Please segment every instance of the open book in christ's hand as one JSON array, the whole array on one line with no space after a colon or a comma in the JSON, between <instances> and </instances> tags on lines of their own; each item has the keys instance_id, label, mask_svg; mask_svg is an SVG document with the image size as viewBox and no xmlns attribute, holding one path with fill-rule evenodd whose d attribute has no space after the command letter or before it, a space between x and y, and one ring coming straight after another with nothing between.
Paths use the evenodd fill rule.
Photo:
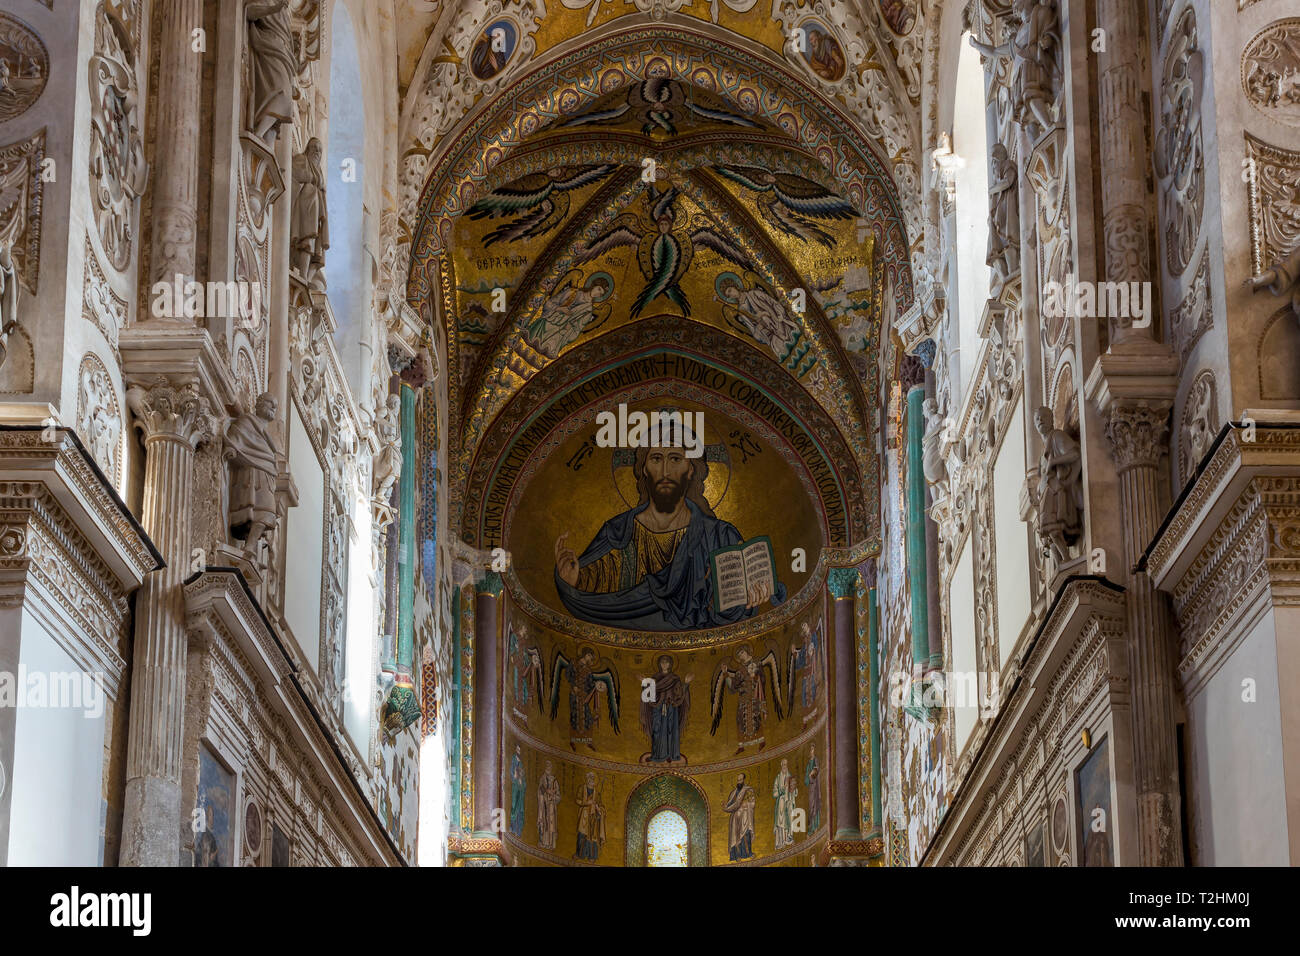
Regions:
<instances>
[{"instance_id":1,"label":"open book in christ's hand","mask_svg":"<svg viewBox=\"0 0 1300 956\"><path fill-rule=\"evenodd\" d=\"M776 593L776 574L770 539L766 536L760 536L736 545L711 552L709 557L714 585L713 591L715 607L719 612L750 605L749 595L762 585L766 585L765 592L769 595Z\"/></svg>"}]
</instances>

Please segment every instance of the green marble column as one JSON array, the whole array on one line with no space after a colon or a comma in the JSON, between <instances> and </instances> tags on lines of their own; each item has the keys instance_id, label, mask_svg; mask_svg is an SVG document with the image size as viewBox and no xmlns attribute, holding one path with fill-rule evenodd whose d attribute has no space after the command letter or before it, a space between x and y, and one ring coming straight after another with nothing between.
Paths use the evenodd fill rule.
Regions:
<instances>
[{"instance_id":1,"label":"green marble column","mask_svg":"<svg viewBox=\"0 0 1300 956\"><path fill-rule=\"evenodd\" d=\"M400 420L402 444L402 469L399 481L398 540L398 614L397 624L395 681L385 702L383 724L388 734L396 734L420 718L420 710L413 677L414 642L413 621L415 558L415 513L416 467L415 390L403 382L400 388Z\"/></svg>"}]
</instances>

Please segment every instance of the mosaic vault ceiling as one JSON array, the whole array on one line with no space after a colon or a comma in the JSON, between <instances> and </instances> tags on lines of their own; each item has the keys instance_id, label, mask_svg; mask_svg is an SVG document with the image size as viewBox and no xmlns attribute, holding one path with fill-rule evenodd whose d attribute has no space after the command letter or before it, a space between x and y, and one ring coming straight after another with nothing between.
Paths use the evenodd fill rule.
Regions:
<instances>
[{"instance_id":1,"label":"mosaic vault ceiling","mask_svg":"<svg viewBox=\"0 0 1300 956\"><path fill-rule=\"evenodd\" d=\"M624 369L654 350L674 350L760 391L774 409L797 395L812 403L797 417L800 430L811 435L825 422L831 432L837 501L818 520L828 544L870 550L879 538L872 518L879 482L874 433L879 416L879 339L886 289L904 309L912 304L911 248L895 181L892 143L873 141L847 114L833 88L856 82L851 49L864 35L850 36L823 13L790 7L765 19L724 4L629 21L609 2L576 7L508 7L481 18L472 42L447 41L482 96L428 148L408 150L407 169L425 172L407 227L410 252L406 298L431 325L447 370L451 523L471 545L498 545L482 503L509 447L533 411L596 370ZM826 513L843 507L848 490L867 509L832 534ZM812 39L803 54L782 49L792 23ZM548 391L524 388L545 372Z\"/></svg>"}]
</instances>

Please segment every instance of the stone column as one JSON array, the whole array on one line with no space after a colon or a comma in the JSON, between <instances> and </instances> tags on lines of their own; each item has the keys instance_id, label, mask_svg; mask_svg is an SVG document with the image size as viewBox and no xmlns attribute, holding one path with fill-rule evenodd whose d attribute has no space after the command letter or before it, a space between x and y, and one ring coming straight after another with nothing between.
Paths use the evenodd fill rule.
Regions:
<instances>
[{"instance_id":1,"label":"stone column","mask_svg":"<svg viewBox=\"0 0 1300 956\"><path fill-rule=\"evenodd\" d=\"M833 599L834 669L834 715L832 747L834 840L861 840L858 781L859 775L857 752L857 682L855 602L858 571L854 568L836 568L829 571L827 585Z\"/></svg>"},{"instance_id":2,"label":"stone column","mask_svg":"<svg viewBox=\"0 0 1300 956\"><path fill-rule=\"evenodd\" d=\"M149 575L137 594L122 840L120 866L175 866L179 863L180 829L183 824L180 789L187 644L184 597L181 586L190 573L192 484L195 447L211 435L212 423L208 404L192 383L177 385L161 377L148 386L130 388L127 399L146 447L142 524L167 565Z\"/></svg>"},{"instance_id":3,"label":"stone column","mask_svg":"<svg viewBox=\"0 0 1300 956\"><path fill-rule=\"evenodd\" d=\"M1158 530L1165 515L1159 470L1161 455L1166 449L1170 402L1139 399L1117 399L1106 410L1106 434L1113 451L1120 478L1120 504L1125 536L1125 573L1135 781L1137 795L1139 866L1176 866L1182 864L1179 779L1175 720L1176 706L1176 634L1167 598L1156 590L1146 571L1136 570L1141 555Z\"/></svg>"},{"instance_id":4,"label":"stone column","mask_svg":"<svg viewBox=\"0 0 1300 956\"><path fill-rule=\"evenodd\" d=\"M152 208L152 237L151 282L172 281L178 272L187 281L195 278L198 181L198 150L201 139L201 106L203 54L192 49L192 32L204 25L202 0L165 0L159 6L159 80L156 92L156 130Z\"/></svg>"},{"instance_id":5,"label":"stone column","mask_svg":"<svg viewBox=\"0 0 1300 956\"><path fill-rule=\"evenodd\" d=\"M1105 50L1098 52L1098 129L1103 187L1100 191L1105 245L1104 275L1108 282L1149 282L1153 280L1150 263L1151 207L1148 185L1151 152L1147 142L1144 98L1147 74L1143 52L1145 37L1142 21L1146 6L1127 0L1097 0L1097 28L1104 31ZM1131 315L1113 320L1113 337L1118 343L1135 334Z\"/></svg>"},{"instance_id":6,"label":"stone column","mask_svg":"<svg viewBox=\"0 0 1300 956\"><path fill-rule=\"evenodd\" d=\"M503 585L498 572L488 572L475 588L473 735L474 829L477 833L490 833L499 838L500 834L493 830L493 811L502 807L501 792L500 719L499 708L501 679L499 669L498 604Z\"/></svg>"}]
</instances>

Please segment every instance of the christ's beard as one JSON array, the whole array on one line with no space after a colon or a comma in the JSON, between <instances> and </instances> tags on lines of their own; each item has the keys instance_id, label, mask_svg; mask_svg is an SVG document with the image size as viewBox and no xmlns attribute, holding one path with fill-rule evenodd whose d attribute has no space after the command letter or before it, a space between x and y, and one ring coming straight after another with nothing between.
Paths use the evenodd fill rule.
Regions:
<instances>
[{"instance_id":1,"label":"christ's beard","mask_svg":"<svg viewBox=\"0 0 1300 956\"><path fill-rule=\"evenodd\" d=\"M651 500L656 511L662 514L671 514L676 510L685 492L685 482L676 482L669 479L663 479L651 488Z\"/></svg>"}]
</instances>

